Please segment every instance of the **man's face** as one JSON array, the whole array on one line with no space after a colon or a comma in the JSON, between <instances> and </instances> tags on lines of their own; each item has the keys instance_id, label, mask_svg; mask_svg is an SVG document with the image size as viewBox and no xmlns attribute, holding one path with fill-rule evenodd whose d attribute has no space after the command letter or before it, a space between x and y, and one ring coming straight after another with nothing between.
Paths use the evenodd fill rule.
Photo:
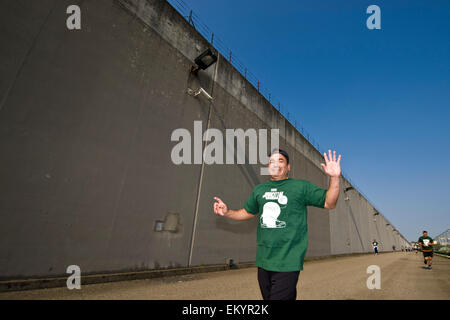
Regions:
<instances>
[{"instance_id":1,"label":"man's face","mask_svg":"<svg viewBox=\"0 0 450 320\"><path fill-rule=\"evenodd\" d=\"M269 173L273 179L278 179L287 177L288 173L290 169L290 164L287 164L287 162L286 158L282 155L278 153L276 153L271 156L269 160Z\"/></svg>"},{"instance_id":2,"label":"man's face","mask_svg":"<svg viewBox=\"0 0 450 320\"><path fill-rule=\"evenodd\" d=\"M425 237L429 236L428 235L427 232L424 232L423 235Z\"/></svg>"}]
</instances>

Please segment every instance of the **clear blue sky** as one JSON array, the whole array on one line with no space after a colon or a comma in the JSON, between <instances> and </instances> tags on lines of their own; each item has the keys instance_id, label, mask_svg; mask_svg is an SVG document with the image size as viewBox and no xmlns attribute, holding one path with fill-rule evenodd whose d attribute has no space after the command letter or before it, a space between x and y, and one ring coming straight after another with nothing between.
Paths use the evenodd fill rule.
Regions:
<instances>
[{"instance_id":1,"label":"clear blue sky","mask_svg":"<svg viewBox=\"0 0 450 320\"><path fill-rule=\"evenodd\" d=\"M386 218L409 240L416 240L425 228L432 237L450 228L450 0L342 1L229 0L225 1L197 0L182 0L233 52L270 91L276 102L280 101L285 112L289 111L290 115L310 133L322 148L333 148L343 155L342 165L344 171ZM367 7L374 4L381 8L381 30L370 30L366 28Z\"/></svg>"}]
</instances>

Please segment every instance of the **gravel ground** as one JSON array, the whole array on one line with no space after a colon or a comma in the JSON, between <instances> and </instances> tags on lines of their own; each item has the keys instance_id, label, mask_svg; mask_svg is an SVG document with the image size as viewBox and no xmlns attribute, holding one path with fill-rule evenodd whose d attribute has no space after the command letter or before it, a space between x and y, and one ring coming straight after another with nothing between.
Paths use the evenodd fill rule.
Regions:
<instances>
[{"instance_id":1,"label":"gravel ground","mask_svg":"<svg viewBox=\"0 0 450 320\"><path fill-rule=\"evenodd\" d=\"M423 300L450 299L450 260L442 257L433 257L433 270L425 270L422 255L409 252L397 252L374 255L351 256L309 261L304 264L304 269L300 274L297 299L306 300L312 299L325 300L337 299L342 300L360 300L373 299L377 300L404 299ZM182 300L186 299L199 300L261 300L256 274L256 267L242 269L196 274L144 280L139 280L87 285L82 285L80 290L69 290L65 288L56 288L0 293L0 300L13 299L44 299L48 300L79 299L99 300L106 299L122 299L145 300L149 299L168 300ZM376 265L380 267L381 273L381 288L369 290L366 284L367 279L371 274L365 272L370 265Z\"/></svg>"}]
</instances>

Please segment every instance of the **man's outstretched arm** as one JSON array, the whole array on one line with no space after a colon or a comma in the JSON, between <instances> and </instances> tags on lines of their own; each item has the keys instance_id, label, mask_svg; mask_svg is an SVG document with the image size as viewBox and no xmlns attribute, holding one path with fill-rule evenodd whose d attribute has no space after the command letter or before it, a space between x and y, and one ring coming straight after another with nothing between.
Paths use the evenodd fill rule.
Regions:
<instances>
[{"instance_id":1,"label":"man's outstretched arm","mask_svg":"<svg viewBox=\"0 0 450 320\"><path fill-rule=\"evenodd\" d=\"M219 198L218 197L214 197L215 202L213 208L214 206L214 213L218 215L233 219L234 220L248 220L254 218L256 215L247 212L244 208L237 210L230 210L228 209L226 204Z\"/></svg>"},{"instance_id":2,"label":"man's outstretched arm","mask_svg":"<svg viewBox=\"0 0 450 320\"><path fill-rule=\"evenodd\" d=\"M341 156L340 154L336 160L336 151L334 151L332 155L331 150L329 150L329 158L324 152L325 164L321 164L326 174L330 176L330 182L328 190L326 196L324 208L329 209L335 209L339 195L341 170L340 165Z\"/></svg>"},{"instance_id":3,"label":"man's outstretched arm","mask_svg":"<svg viewBox=\"0 0 450 320\"><path fill-rule=\"evenodd\" d=\"M340 178L338 177L330 177L330 183L326 196L324 208L329 209L334 209L336 206L339 195L340 183Z\"/></svg>"}]
</instances>

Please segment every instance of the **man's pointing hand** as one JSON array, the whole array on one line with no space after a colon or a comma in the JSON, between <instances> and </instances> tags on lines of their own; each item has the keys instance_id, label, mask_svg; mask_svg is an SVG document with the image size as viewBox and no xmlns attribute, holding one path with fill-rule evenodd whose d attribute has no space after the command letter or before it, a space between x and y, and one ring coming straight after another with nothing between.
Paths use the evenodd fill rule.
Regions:
<instances>
[{"instance_id":1,"label":"man's pointing hand","mask_svg":"<svg viewBox=\"0 0 450 320\"><path fill-rule=\"evenodd\" d=\"M215 201L213 206L214 210L214 213L219 215L221 216L225 216L228 211L227 205L219 198L218 197L214 197L214 199L216 202Z\"/></svg>"}]
</instances>

